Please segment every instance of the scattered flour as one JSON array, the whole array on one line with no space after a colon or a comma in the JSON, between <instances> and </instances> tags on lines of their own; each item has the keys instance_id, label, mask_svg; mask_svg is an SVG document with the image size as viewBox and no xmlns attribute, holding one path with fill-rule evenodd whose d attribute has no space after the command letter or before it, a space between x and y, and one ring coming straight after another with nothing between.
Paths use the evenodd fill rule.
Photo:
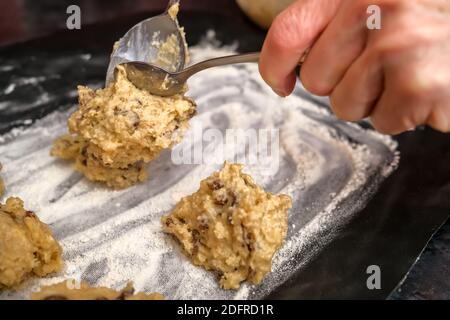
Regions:
<instances>
[{"instance_id":1,"label":"scattered flour","mask_svg":"<svg viewBox=\"0 0 450 320\"><path fill-rule=\"evenodd\" d=\"M189 94L197 101L199 114L193 121L199 121L204 127L233 128L276 128L280 130L280 170L272 176L263 175L258 165L247 166L245 170L253 176L257 182L272 192L289 194L294 198L287 241L274 260L273 269L260 286L243 285L239 291L227 291L220 289L215 275L191 264L173 239L161 232L160 217L170 211L180 198L197 190L200 181L219 167L212 165L173 165L168 151L149 166L150 181L127 190L113 191L88 181L71 169L70 164L50 157L49 151L52 141L66 130L66 120L70 113L56 111L26 128L14 130L0 137L0 160L4 165L4 175L8 196L17 195L25 200L26 207L37 212L41 219L50 225L64 250L65 270L59 274L43 279L30 280L18 291L0 293L0 299L26 298L41 285L54 283L66 278L88 281L92 285L102 285L116 288L123 287L128 280L133 280L137 290L158 291L170 299L251 299L264 297L304 266L336 236L335 230L349 221L366 203L380 181L395 169L398 159L395 143L389 138L353 125L339 122L315 98L309 97L299 86L292 97L278 98L262 81L254 64L215 68L198 74L189 81ZM219 47L210 32L202 43L192 49L192 62L232 53L236 46Z\"/></svg>"}]
</instances>

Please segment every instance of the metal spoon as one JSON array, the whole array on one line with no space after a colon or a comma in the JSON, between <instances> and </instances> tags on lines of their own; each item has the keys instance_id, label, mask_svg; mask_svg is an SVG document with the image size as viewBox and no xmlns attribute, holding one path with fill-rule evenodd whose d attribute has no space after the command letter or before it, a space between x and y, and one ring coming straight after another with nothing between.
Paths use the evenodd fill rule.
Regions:
<instances>
[{"instance_id":1,"label":"metal spoon","mask_svg":"<svg viewBox=\"0 0 450 320\"><path fill-rule=\"evenodd\" d=\"M137 87L147 91L152 94L163 96L170 96L178 93L184 89L187 79L198 72L212 67L238 63L257 62L259 59L259 53L242 54L216 58L204 61L185 68L187 53L185 49L184 41L176 21L168 14L169 8L173 5L178 4L179 0L171 0L164 14L147 19L139 23L133 27L120 39L112 53L107 73L106 86L114 80L115 67L119 64L125 66L128 79ZM163 42L173 34L176 36L179 56L175 57L170 66L164 65L157 65L158 61L157 57L159 49L158 43Z\"/></svg>"},{"instance_id":2,"label":"metal spoon","mask_svg":"<svg viewBox=\"0 0 450 320\"><path fill-rule=\"evenodd\" d=\"M179 0L170 0L164 13L160 15L144 20L137 24L127 31L123 37L115 44L111 55L106 78L106 85L112 82L114 78L115 67L120 64L131 62L136 62L151 63L157 60L159 49L158 44L165 41L170 35L175 35L177 40L176 44L181 55L172 63L173 71L180 71L184 68L186 56L184 41L179 29L177 23L169 14L169 9L174 5L178 4Z\"/></svg>"},{"instance_id":3,"label":"metal spoon","mask_svg":"<svg viewBox=\"0 0 450 320\"><path fill-rule=\"evenodd\" d=\"M141 89L146 90L152 94L163 96L170 96L178 93L183 90L187 79L196 73L209 68L219 66L239 63L256 62L259 60L259 53L250 53L248 54L241 54L222 57L207 60L193 65L179 72L170 72L162 68L143 62L129 62L123 64L126 66L128 79L137 87Z\"/></svg>"}]
</instances>

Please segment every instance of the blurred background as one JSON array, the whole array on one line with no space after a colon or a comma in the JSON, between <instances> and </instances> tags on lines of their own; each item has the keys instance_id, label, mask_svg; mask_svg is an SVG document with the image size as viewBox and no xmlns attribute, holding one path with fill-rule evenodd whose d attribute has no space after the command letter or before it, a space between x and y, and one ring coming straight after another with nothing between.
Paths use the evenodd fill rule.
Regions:
<instances>
[{"instance_id":1,"label":"blurred background","mask_svg":"<svg viewBox=\"0 0 450 320\"><path fill-rule=\"evenodd\" d=\"M152 12L165 9L168 0L68 0L0 0L0 45L5 45L23 41L50 34L66 28L66 20L68 16L65 11L69 5L79 5L82 10L81 18L83 26L99 23L125 16L145 12ZM209 12L231 13L235 12L238 6L256 23L263 28L267 28L275 16L284 8L294 1L291 0L192 0L182 0L183 10L206 11L206 7Z\"/></svg>"}]
</instances>

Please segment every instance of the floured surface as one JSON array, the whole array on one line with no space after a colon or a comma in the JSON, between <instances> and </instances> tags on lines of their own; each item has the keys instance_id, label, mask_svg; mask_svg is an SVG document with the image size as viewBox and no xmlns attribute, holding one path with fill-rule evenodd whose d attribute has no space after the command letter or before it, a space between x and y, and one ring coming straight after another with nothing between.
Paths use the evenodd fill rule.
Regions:
<instances>
[{"instance_id":1,"label":"floured surface","mask_svg":"<svg viewBox=\"0 0 450 320\"><path fill-rule=\"evenodd\" d=\"M131 279L137 291L160 292L169 299L263 298L301 268L335 237L335 230L348 222L365 203L380 181L394 169L397 159L395 145L390 139L337 121L324 109L317 106L298 88L294 96L285 99L276 97L260 78L256 65L240 65L213 69L200 73L190 80L188 95L197 101L199 114L191 121L191 125L201 124L203 128L213 127L223 131L228 128L278 128L280 135L280 170L269 176L257 165L245 166L244 172L251 174L256 182L268 191L289 194L293 199L293 207L290 212L287 241L274 259L273 270L259 286L243 285L239 291L227 291L220 289L215 275L191 264L171 237L163 233L160 224L160 217L169 212L180 198L196 191L201 181L222 165L174 165L169 152L165 152L151 164L149 181L127 190L113 191L89 182L71 168L69 163L51 158L49 152L52 141L65 131L67 118L71 112L55 112L24 130L14 130L0 138L0 161L5 166L2 172L6 185L6 196L17 195L24 199L26 206L36 212L42 221L49 224L64 250L65 270L51 278L27 281L18 292L2 292L0 299L26 298L41 285L55 283L67 278L84 280L92 285L121 288ZM192 49L193 61L230 53L232 48L217 49L210 45L204 44Z\"/></svg>"}]
</instances>

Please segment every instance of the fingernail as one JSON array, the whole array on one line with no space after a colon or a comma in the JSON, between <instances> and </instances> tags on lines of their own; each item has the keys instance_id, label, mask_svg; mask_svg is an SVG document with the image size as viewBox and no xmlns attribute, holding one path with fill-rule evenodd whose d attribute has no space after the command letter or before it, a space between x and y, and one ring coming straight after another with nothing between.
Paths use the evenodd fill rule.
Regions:
<instances>
[{"instance_id":1,"label":"fingernail","mask_svg":"<svg viewBox=\"0 0 450 320\"><path fill-rule=\"evenodd\" d=\"M286 97L288 95L286 91L282 90L283 89L272 88L272 89L278 96L282 97Z\"/></svg>"}]
</instances>

